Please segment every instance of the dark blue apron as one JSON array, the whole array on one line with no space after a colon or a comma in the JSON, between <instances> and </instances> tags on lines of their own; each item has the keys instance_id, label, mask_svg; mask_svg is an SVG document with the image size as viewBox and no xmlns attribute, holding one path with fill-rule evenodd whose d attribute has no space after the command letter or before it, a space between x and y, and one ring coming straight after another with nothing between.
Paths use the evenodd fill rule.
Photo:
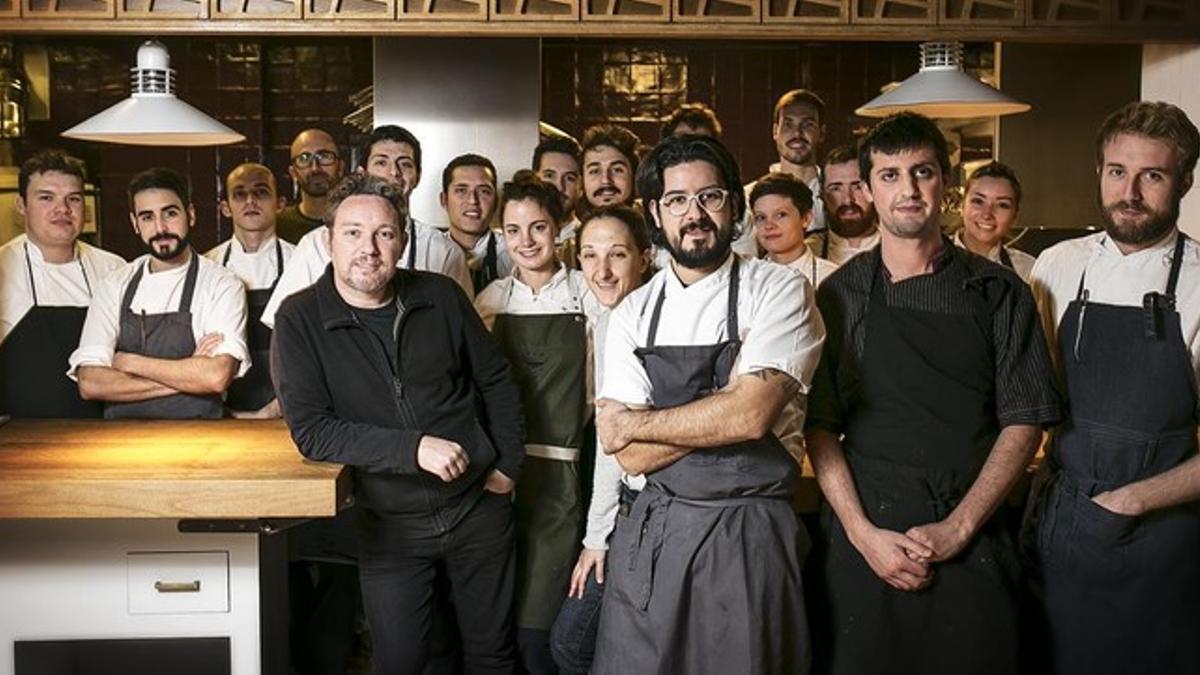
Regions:
<instances>
[{"instance_id":1,"label":"dark blue apron","mask_svg":"<svg viewBox=\"0 0 1200 675\"><path fill-rule=\"evenodd\" d=\"M1197 455L1197 403L1192 362L1175 305L1175 293L1186 237L1179 233L1164 293L1147 292L1142 307L1090 303L1083 273L1076 299L1069 304L1058 330L1059 359L1067 382L1070 415L1054 438L1049 459L1049 483L1040 502L1037 543L1049 623L1053 672L1063 674L1180 675L1200 672L1200 504L1194 502L1134 517L1112 513L1091 500L1096 495L1167 471Z\"/></svg>"},{"instance_id":2,"label":"dark blue apron","mask_svg":"<svg viewBox=\"0 0 1200 675\"><path fill-rule=\"evenodd\" d=\"M237 411L257 411L274 399L275 394L270 374L270 353L271 329L260 321L263 312L282 275L284 264L281 241L277 238L275 244L277 271L275 279L269 288L246 291L247 301L247 344L251 357L251 367L243 376L234 380L228 389L226 403L230 409ZM222 266L228 267L233 246L232 240L222 259Z\"/></svg>"},{"instance_id":3,"label":"dark blue apron","mask_svg":"<svg viewBox=\"0 0 1200 675\"><path fill-rule=\"evenodd\" d=\"M72 306L40 306L26 242L25 255L33 306L12 329L0 346L0 412L18 418L100 418L104 408L101 402L83 400L74 381L66 376L69 356L77 348L88 308ZM78 253L76 258L90 297L92 288Z\"/></svg>"}]
</instances>

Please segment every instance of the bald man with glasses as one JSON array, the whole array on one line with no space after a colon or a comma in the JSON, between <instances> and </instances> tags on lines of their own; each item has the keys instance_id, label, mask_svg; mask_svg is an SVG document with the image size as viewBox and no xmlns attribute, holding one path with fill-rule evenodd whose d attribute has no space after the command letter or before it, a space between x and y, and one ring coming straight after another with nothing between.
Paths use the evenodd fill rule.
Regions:
<instances>
[{"instance_id":1,"label":"bald man with glasses","mask_svg":"<svg viewBox=\"0 0 1200 675\"><path fill-rule=\"evenodd\" d=\"M314 128L303 131L297 135L291 145L288 172L299 194L299 201L280 212L277 217L277 237L294 244L308 232L321 225L324 212L327 205L327 194L343 175L344 165L339 155L337 144L330 134L323 130Z\"/></svg>"}]
</instances>

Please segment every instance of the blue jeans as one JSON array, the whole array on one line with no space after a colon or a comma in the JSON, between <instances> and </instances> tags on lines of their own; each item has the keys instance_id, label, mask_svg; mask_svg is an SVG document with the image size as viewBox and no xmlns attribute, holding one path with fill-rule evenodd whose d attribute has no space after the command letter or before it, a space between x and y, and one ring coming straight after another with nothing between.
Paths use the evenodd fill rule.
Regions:
<instances>
[{"instance_id":1,"label":"blue jeans","mask_svg":"<svg viewBox=\"0 0 1200 675\"><path fill-rule=\"evenodd\" d=\"M595 651L604 590L604 585L597 582L594 568L587 577L582 598L566 598L551 629L550 642L551 654L562 675L587 675L591 668ZM620 506L617 519L617 527L624 519L639 493L622 484L620 492ZM605 570L608 561L606 555Z\"/></svg>"},{"instance_id":2,"label":"blue jeans","mask_svg":"<svg viewBox=\"0 0 1200 675\"><path fill-rule=\"evenodd\" d=\"M593 661L605 585L596 582L594 569L588 576L582 598L567 598L562 605L551 630L550 641L551 654L562 675L587 675Z\"/></svg>"}]
</instances>

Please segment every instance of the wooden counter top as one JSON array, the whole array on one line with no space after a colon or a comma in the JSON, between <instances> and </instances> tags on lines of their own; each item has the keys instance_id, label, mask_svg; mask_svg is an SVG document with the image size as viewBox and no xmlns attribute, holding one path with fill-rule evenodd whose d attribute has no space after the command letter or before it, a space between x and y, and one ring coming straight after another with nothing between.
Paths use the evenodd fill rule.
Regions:
<instances>
[{"instance_id":1,"label":"wooden counter top","mask_svg":"<svg viewBox=\"0 0 1200 675\"><path fill-rule=\"evenodd\" d=\"M215 519L320 517L335 515L338 503L350 495L349 475L339 465L311 462L300 456L282 420L258 421L225 419L208 421L88 420L13 420L0 427L0 518L186 518Z\"/></svg>"}]
</instances>

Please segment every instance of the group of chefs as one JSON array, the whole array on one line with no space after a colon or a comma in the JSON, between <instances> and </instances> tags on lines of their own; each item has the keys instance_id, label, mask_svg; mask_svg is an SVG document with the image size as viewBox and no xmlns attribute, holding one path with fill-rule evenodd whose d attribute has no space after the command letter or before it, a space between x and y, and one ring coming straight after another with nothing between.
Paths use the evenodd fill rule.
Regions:
<instances>
[{"instance_id":1,"label":"group of chefs","mask_svg":"<svg viewBox=\"0 0 1200 675\"><path fill-rule=\"evenodd\" d=\"M464 153L442 169L440 198L450 229L442 232L411 214L407 198L424 176L420 140L401 126L376 127L347 165L330 133L310 128L293 140L288 174L300 197L287 206L270 168L244 163L225 176L220 211L233 222L233 237L202 255L189 244L197 219L186 177L152 168L129 181L129 216L146 252L131 263L79 240L84 218L84 165L61 151L41 151L21 165L18 203L26 232L0 247L0 412L19 418L284 418L302 455L354 467L356 507L294 531L291 632L297 673L353 673L363 631L375 673L824 673L835 674L1200 673L1200 460L1197 456L1197 373L1200 366L1200 246L1177 228L1181 201L1192 186L1200 133L1175 105L1134 102L1110 114L1095 135L1095 161L1102 231L1060 243L1033 258L1004 244L1018 217L1023 189L1014 169L993 161L965 178L961 230L945 234L941 210L952 176L946 140L933 121L909 112L883 119L855 143L825 151L824 103L813 91L791 90L778 99L771 126L780 161L747 185L710 108L688 103L671 116L653 149L617 124L541 141L528 168L503 181L487 156ZM794 506L806 457L822 493L819 525L811 539ZM1009 497L1044 446L1019 528Z\"/></svg>"}]
</instances>

